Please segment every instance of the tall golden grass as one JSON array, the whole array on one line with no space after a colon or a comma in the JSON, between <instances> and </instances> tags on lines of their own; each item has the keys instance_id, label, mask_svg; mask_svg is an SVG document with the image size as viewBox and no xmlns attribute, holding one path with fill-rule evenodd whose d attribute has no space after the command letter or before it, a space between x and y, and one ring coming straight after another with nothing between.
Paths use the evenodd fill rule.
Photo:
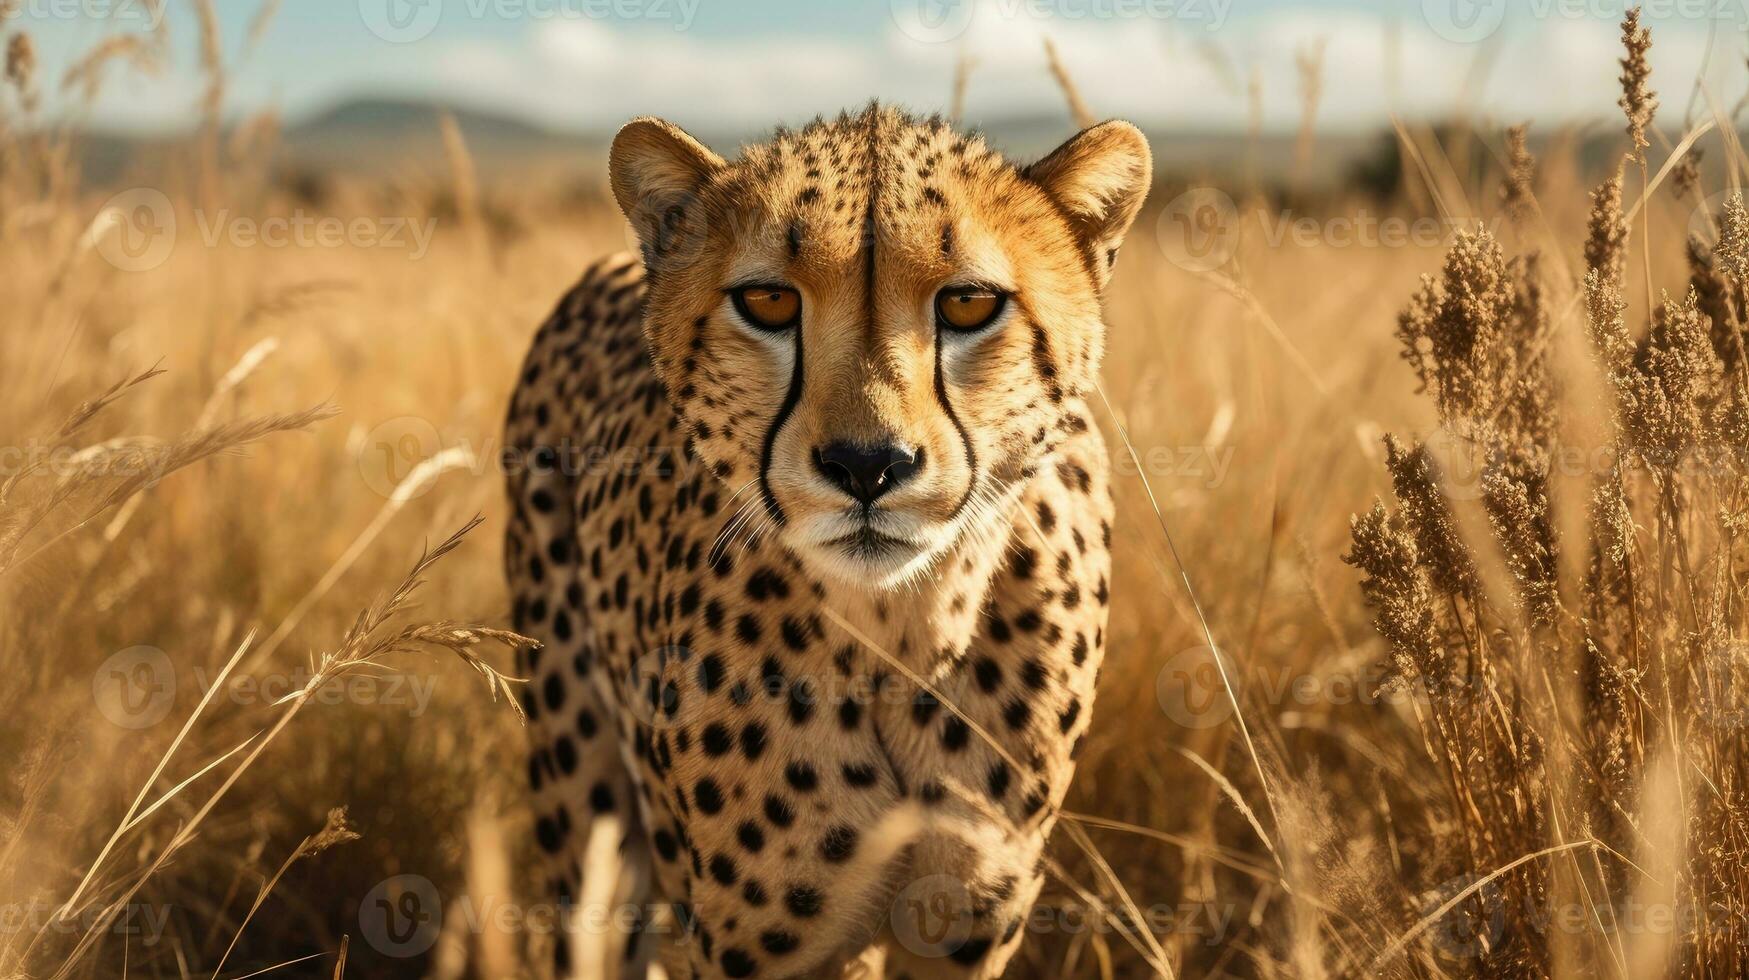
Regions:
<instances>
[{"instance_id":1,"label":"tall golden grass","mask_svg":"<svg viewBox=\"0 0 1749 980\"><path fill-rule=\"evenodd\" d=\"M1394 203L1336 192L1286 212L1254 188L1174 177L1140 220L1108 298L1111 345L1101 394L1120 472L1113 621L1099 707L1016 976L1741 976L1749 949L1747 598L1735 564L1749 520L1749 359L1744 356L1749 219L1693 162L1705 145L1722 186L1749 172L1731 120L1702 117L1668 141L1656 126L1641 29L1629 19L1624 58L1621 141L1601 174L1589 173L1572 140L1477 128L1493 165L1460 166L1422 126L1397 126L1405 174ZM530 865L522 750L497 549L503 514L494 455L500 414L530 330L583 264L627 240L606 196L480 178L458 126L439 121L446 154L389 182L335 181L315 217L437 224L426 250L349 236L277 246L204 230L295 217L314 206L273 177L271 139L237 138L219 164L224 57L213 11L201 6L208 84L199 134L173 163L100 188L79 179L70 133L35 118L46 78L26 32L9 23L0 173L0 752L0 976L542 976L549 942ZM416 952L374 928L382 908L434 896ZM147 45L113 44L66 68L66 86L98 85L107 59L147 60ZM175 221L174 248L159 255L122 236ZM1076 117L1098 109L1051 51ZM1366 218L1435 233L1353 239ZM1316 71L1307 55L1305 153L1314 152Z\"/></svg>"}]
</instances>

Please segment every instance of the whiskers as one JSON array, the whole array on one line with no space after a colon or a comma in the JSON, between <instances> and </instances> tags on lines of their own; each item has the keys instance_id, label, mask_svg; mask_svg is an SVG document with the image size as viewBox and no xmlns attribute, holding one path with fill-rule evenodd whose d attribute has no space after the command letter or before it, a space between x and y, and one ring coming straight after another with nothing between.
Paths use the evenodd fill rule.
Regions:
<instances>
[{"instance_id":1,"label":"whiskers","mask_svg":"<svg viewBox=\"0 0 1749 980\"><path fill-rule=\"evenodd\" d=\"M728 547L733 544L738 535L741 539L744 553L765 530L775 523L763 505L763 500L757 493L743 501L732 511L721 527L708 553L707 562L713 564L718 562ZM757 477L747 481L730 496L729 503L733 503L757 483Z\"/></svg>"}]
</instances>

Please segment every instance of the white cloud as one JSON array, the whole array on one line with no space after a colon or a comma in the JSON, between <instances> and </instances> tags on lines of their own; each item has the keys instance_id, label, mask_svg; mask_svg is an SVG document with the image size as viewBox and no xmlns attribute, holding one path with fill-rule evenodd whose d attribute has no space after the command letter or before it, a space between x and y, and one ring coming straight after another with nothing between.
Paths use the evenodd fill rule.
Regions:
<instances>
[{"instance_id":1,"label":"white cloud","mask_svg":"<svg viewBox=\"0 0 1749 980\"><path fill-rule=\"evenodd\" d=\"M621 34L598 22L578 19L548 21L533 27L517 45L465 41L433 48L434 69L450 92L466 93L471 101L502 104L557 128L598 128L637 114L653 113L739 126L860 103L881 80L881 64L877 52L849 42L777 37L745 41L706 41L687 34L649 32Z\"/></svg>"},{"instance_id":2,"label":"white cloud","mask_svg":"<svg viewBox=\"0 0 1749 980\"><path fill-rule=\"evenodd\" d=\"M859 105L873 95L926 110L945 107L956 62L963 54L975 60L968 91L968 115L989 120L1017 113L1061 113L1063 99L1048 71L1041 44L1048 35L1095 111L1168 125L1238 127L1247 123L1249 79L1258 78L1266 127L1291 129L1300 119L1302 82L1296 56L1323 44L1319 121L1328 127L1379 126L1391 112L1429 119L1464 109L1500 118L1534 118L1547 125L1612 113L1619 42L1610 22L1553 17L1497 39L1495 48L1444 41L1417 19L1392 25L1385 17L1354 11L1289 11L1223 25L1221 30L1143 17L1067 20L1014 12L1016 0L984 0L967 30L949 42L920 41L894 23L883 38L773 36L724 40L663 32L620 34L600 22L576 20L542 23L518 47L494 46L495 56L474 61L453 51L441 71L463 88L492 92L553 124L599 126L638 113L655 112L722 125L758 127ZM1705 33L1684 24L1662 25L1653 53L1655 76L1670 105L1685 99L1705 43ZM1717 88L1741 83L1739 60L1723 46L1714 60Z\"/></svg>"}]
</instances>

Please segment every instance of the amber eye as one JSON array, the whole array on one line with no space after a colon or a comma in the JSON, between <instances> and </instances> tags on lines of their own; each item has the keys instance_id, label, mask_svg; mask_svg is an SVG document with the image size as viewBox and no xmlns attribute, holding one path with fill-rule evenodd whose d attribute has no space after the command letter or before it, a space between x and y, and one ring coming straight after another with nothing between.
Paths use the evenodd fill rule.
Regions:
<instances>
[{"instance_id":1,"label":"amber eye","mask_svg":"<svg viewBox=\"0 0 1749 980\"><path fill-rule=\"evenodd\" d=\"M751 324L762 329L773 330L785 329L793 325L798 318L801 304L798 292L788 287L760 285L741 287L732 291L731 296L737 311Z\"/></svg>"},{"instance_id":2,"label":"amber eye","mask_svg":"<svg viewBox=\"0 0 1749 980\"><path fill-rule=\"evenodd\" d=\"M982 287L953 287L941 291L936 297L936 309L939 320L945 326L955 330L968 331L980 329L994 320L1004 307L1006 298L1004 294Z\"/></svg>"}]
</instances>

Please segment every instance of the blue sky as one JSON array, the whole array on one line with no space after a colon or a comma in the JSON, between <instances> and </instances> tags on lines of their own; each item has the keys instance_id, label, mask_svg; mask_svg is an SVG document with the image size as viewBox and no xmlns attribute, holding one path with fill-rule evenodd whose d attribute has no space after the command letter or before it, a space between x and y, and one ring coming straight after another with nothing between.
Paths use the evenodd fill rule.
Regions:
<instances>
[{"instance_id":1,"label":"blue sky","mask_svg":"<svg viewBox=\"0 0 1749 980\"><path fill-rule=\"evenodd\" d=\"M1041 38L1051 36L1096 111L1166 126L1246 128L1255 104L1266 128L1293 128L1301 113L1300 57L1322 50L1320 118L1325 127L1377 127L1392 113L1433 118L1464 107L1496 119L1534 118L1546 125L1611 113L1622 0L770 0L283 0L252 46L249 31L261 8L259 0L216 0L231 81L225 108L235 115L274 107L292 119L353 96L407 96L461 102L564 129L604 129L633 114L658 113L701 128L769 125L831 111L877 96L927 110L946 106L955 63L964 54L976 59L966 103L972 121L1019 113L1060 111L1061 101L1044 69ZM54 112L78 112L106 128L177 129L193 120L202 87L194 5L188 0L121 0L25 0L12 26L30 30L53 77L109 32L149 32L160 19L170 56L157 76L117 71L96 103L83 109L67 96L50 99ZM1668 123L1679 121L1704 63L1706 92L1728 110L1749 86L1743 66L1749 43L1749 0L1646 0L1655 35L1654 68Z\"/></svg>"}]
</instances>

